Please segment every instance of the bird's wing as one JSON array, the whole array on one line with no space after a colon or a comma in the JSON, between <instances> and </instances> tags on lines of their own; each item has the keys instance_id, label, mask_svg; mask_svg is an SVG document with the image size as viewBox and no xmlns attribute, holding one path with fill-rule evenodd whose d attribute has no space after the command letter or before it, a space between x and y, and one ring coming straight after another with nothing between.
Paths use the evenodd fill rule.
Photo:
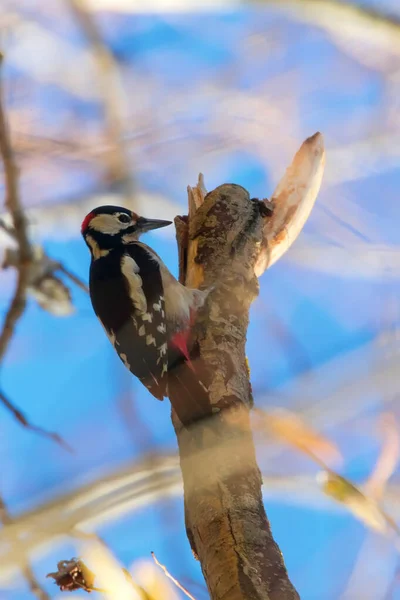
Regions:
<instances>
[{"instance_id":1,"label":"bird's wing","mask_svg":"<svg viewBox=\"0 0 400 600\"><path fill-rule=\"evenodd\" d=\"M117 353L126 366L149 390L157 398L161 400L166 395L168 359L167 337L164 300L162 282L159 264L141 244L128 244L123 254L109 259L108 271L110 277L103 277L104 268L96 274L95 261L91 274L90 288L93 307ZM108 257L99 260L107 261Z\"/></svg>"},{"instance_id":2,"label":"bird's wing","mask_svg":"<svg viewBox=\"0 0 400 600\"><path fill-rule=\"evenodd\" d=\"M132 317L116 332L115 347L120 357L133 374L137 376L153 395L160 399L166 394L168 361L167 335L164 294L159 263L152 256L142 244L129 244L121 260L121 269L125 280L126 290L132 302Z\"/></svg>"}]
</instances>

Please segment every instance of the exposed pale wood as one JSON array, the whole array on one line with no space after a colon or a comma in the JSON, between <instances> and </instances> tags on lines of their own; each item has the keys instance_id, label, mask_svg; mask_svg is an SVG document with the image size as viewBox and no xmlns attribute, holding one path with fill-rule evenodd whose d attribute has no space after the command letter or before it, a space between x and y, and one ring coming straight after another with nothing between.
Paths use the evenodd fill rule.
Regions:
<instances>
[{"instance_id":1,"label":"exposed pale wood","mask_svg":"<svg viewBox=\"0 0 400 600\"><path fill-rule=\"evenodd\" d=\"M260 276L264 271L275 263L291 246L298 236L310 214L320 189L325 163L325 153L323 139L321 133L316 133L303 143L275 190L271 199L274 209L272 217L264 220L263 237L261 251L256 263L255 270L256 275Z\"/></svg>"}]
</instances>

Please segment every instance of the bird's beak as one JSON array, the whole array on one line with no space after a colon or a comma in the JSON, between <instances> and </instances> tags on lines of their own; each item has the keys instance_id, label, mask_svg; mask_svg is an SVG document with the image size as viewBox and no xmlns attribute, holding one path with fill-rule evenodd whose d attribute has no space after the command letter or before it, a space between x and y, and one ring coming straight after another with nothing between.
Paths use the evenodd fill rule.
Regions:
<instances>
[{"instance_id":1,"label":"bird's beak","mask_svg":"<svg viewBox=\"0 0 400 600\"><path fill-rule=\"evenodd\" d=\"M137 220L137 225L138 229L142 232L146 232L152 230L168 226L173 223L170 221L154 219L148 219L141 217Z\"/></svg>"}]
</instances>

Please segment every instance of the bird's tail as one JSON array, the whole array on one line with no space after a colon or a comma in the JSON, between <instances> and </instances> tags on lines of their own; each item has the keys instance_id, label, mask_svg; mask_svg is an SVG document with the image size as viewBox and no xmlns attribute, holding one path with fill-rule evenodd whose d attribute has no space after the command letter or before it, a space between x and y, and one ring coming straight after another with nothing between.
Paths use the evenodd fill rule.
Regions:
<instances>
[{"instance_id":1,"label":"bird's tail","mask_svg":"<svg viewBox=\"0 0 400 600\"><path fill-rule=\"evenodd\" d=\"M205 374L203 362L200 357L188 360L182 356L182 360L177 361L168 371L168 396L172 406L183 425L188 426L201 419L211 416L212 412Z\"/></svg>"}]
</instances>

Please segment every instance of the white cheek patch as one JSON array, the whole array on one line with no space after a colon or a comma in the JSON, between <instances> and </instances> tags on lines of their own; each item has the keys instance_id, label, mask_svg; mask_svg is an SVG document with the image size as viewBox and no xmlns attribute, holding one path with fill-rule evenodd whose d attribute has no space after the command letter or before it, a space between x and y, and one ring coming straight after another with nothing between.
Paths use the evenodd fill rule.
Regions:
<instances>
[{"instance_id":1,"label":"white cheek patch","mask_svg":"<svg viewBox=\"0 0 400 600\"><path fill-rule=\"evenodd\" d=\"M128 255L124 255L121 260L121 270L128 283L129 295L135 308L142 313L146 313L147 309L147 301L142 286L142 280L139 274L139 268L136 262ZM145 320L143 315L143 320Z\"/></svg>"},{"instance_id":2,"label":"white cheek patch","mask_svg":"<svg viewBox=\"0 0 400 600\"><path fill-rule=\"evenodd\" d=\"M94 229L99 232L110 235L114 235L118 234L126 229L126 228L131 226L131 222L125 223L119 222L116 215L105 214L101 214L92 218L90 222L90 228Z\"/></svg>"}]
</instances>

